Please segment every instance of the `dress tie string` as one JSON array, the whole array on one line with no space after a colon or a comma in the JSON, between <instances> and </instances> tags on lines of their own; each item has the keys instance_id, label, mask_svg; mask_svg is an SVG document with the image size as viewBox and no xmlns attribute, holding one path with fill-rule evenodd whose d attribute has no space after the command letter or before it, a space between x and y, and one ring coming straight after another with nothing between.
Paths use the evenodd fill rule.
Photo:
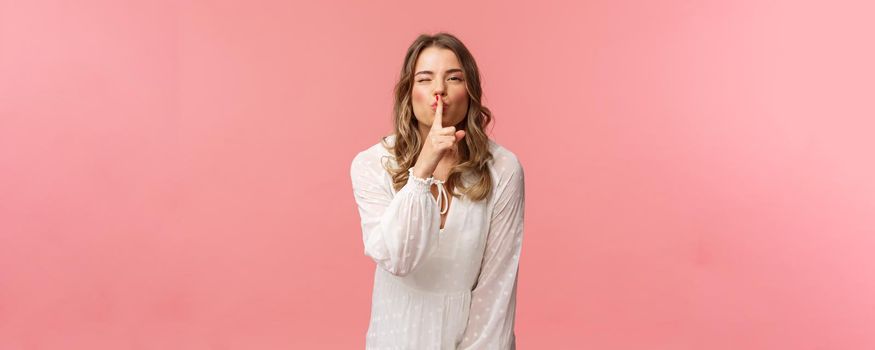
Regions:
<instances>
[{"instance_id":1,"label":"dress tie string","mask_svg":"<svg viewBox=\"0 0 875 350\"><path fill-rule=\"evenodd\" d=\"M445 214L448 210L449 200L448 196L447 191L444 185L445 181L434 179L434 183L436 183L438 187L438 192L437 204L441 209L440 214ZM445 203L446 207L443 207Z\"/></svg>"}]
</instances>

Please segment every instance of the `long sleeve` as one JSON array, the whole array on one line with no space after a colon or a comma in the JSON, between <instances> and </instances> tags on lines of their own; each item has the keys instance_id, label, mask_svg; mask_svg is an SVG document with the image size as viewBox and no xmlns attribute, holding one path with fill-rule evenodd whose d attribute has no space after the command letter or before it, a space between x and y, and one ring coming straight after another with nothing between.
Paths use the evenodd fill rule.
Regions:
<instances>
[{"instance_id":1,"label":"long sleeve","mask_svg":"<svg viewBox=\"0 0 875 350\"><path fill-rule=\"evenodd\" d=\"M440 224L440 216L436 201L429 189L434 178L422 179L411 175L405 185L394 195L381 159L365 151L360 153L353 159L350 170L354 194L360 216L365 255L369 256L381 267L394 275L401 276L408 274L436 248Z\"/></svg>"},{"instance_id":2,"label":"long sleeve","mask_svg":"<svg viewBox=\"0 0 875 350\"><path fill-rule=\"evenodd\" d=\"M468 322L462 341L457 349L500 350L515 349L515 335L514 330L517 284L517 275L523 235L525 193L524 192L524 173L520 164L515 161L507 166L514 169L506 179L499 179L497 198L491 219L483 260L477 282L472 293Z\"/></svg>"}]
</instances>

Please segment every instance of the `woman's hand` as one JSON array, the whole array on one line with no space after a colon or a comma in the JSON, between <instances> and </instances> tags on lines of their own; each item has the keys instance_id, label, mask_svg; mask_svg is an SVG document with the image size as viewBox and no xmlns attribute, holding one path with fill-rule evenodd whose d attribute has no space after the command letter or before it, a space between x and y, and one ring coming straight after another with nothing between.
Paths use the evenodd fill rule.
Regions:
<instances>
[{"instance_id":1,"label":"woman's hand","mask_svg":"<svg viewBox=\"0 0 875 350\"><path fill-rule=\"evenodd\" d=\"M442 120L443 104L441 100L440 95L436 95L436 109L434 119L421 151L414 166L413 174L418 177L423 178L427 178L432 175L443 158L448 155L454 155L458 149L457 143L466 135L464 130L456 130L455 126L443 127Z\"/></svg>"}]
</instances>

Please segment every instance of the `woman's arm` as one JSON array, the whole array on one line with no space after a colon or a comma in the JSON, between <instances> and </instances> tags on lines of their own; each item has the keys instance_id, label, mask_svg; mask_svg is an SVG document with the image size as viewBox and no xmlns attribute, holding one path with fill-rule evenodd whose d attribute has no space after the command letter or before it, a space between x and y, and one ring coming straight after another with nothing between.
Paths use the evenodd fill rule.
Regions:
<instances>
[{"instance_id":1,"label":"woman's arm","mask_svg":"<svg viewBox=\"0 0 875 350\"><path fill-rule=\"evenodd\" d=\"M515 338L514 329L517 283L517 274L523 234L525 193L524 188L524 174L521 166L514 157L512 164L513 171L509 177L499 180L497 198L492 216L480 274L472 294L467 326L461 343L457 349L485 349L506 350L515 348Z\"/></svg>"},{"instance_id":2,"label":"woman's arm","mask_svg":"<svg viewBox=\"0 0 875 350\"><path fill-rule=\"evenodd\" d=\"M371 257L380 267L397 276L403 276L409 273L436 248L440 224L440 216L436 201L430 191L431 180L410 176L406 185L393 195L392 189L383 182L384 171L381 160L361 151L352 161L350 171L354 194L361 220L365 255Z\"/></svg>"}]
</instances>

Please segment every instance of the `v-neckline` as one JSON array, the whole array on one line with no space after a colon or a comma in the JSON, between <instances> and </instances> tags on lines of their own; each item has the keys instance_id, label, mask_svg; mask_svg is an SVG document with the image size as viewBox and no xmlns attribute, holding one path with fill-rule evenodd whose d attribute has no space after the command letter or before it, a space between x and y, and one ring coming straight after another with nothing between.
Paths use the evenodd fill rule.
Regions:
<instances>
[{"instance_id":1,"label":"v-neckline","mask_svg":"<svg viewBox=\"0 0 875 350\"><path fill-rule=\"evenodd\" d=\"M440 232L441 232L445 231L449 224L450 214L451 209L452 211L452 206L449 205L449 202L448 205L448 209L447 207L446 217L440 219L443 219L443 228L439 228ZM439 212L439 216L444 216L440 214L440 208L438 208Z\"/></svg>"}]
</instances>

